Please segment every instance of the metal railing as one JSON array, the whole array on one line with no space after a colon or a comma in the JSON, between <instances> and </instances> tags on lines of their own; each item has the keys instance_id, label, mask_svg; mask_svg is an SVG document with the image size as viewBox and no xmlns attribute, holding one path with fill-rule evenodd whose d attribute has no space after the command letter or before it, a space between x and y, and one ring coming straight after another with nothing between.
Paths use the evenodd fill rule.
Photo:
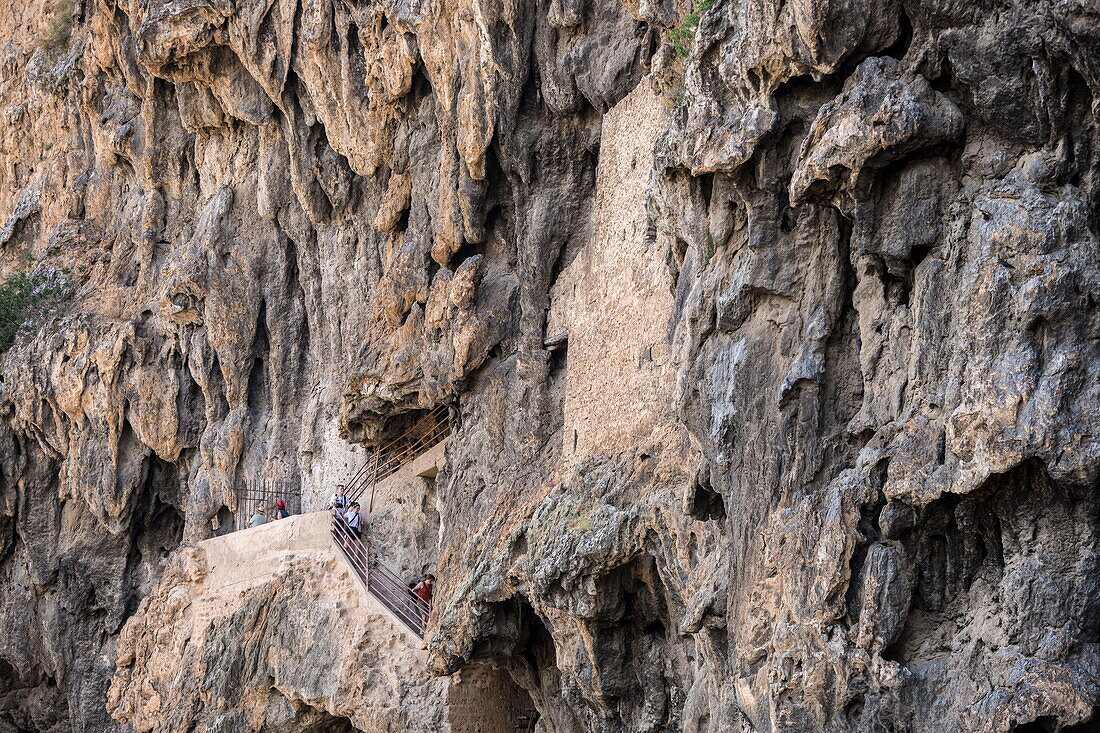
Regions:
<instances>
[{"instance_id":1,"label":"metal railing","mask_svg":"<svg viewBox=\"0 0 1100 733\"><path fill-rule=\"evenodd\" d=\"M534 707L521 709L517 711L513 709L512 720L513 718L512 729L515 733L532 733L540 716Z\"/></svg>"},{"instance_id":2,"label":"metal railing","mask_svg":"<svg viewBox=\"0 0 1100 733\"><path fill-rule=\"evenodd\" d=\"M291 514L301 514L301 498L300 489L292 490L275 486L260 486L242 486L235 490L236 502L236 510L234 514L234 531L247 528L250 519L259 507L264 507L268 520L275 519L275 504L280 499L285 501L287 511Z\"/></svg>"},{"instance_id":3,"label":"metal railing","mask_svg":"<svg viewBox=\"0 0 1100 733\"><path fill-rule=\"evenodd\" d=\"M349 502L360 501L369 488L371 492L368 514L373 511L375 485L381 481L397 472L402 466L445 439L450 435L449 409L445 403L437 406L415 422L408 430L384 444L371 450L364 463L348 482L346 492Z\"/></svg>"},{"instance_id":4,"label":"metal railing","mask_svg":"<svg viewBox=\"0 0 1100 733\"><path fill-rule=\"evenodd\" d=\"M423 639L431 606L419 598L418 594L406 585L395 572L371 556L367 546L347 525L341 516L334 512L332 518L332 537L364 587L418 638Z\"/></svg>"},{"instance_id":5,"label":"metal railing","mask_svg":"<svg viewBox=\"0 0 1100 733\"><path fill-rule=\"evenodd\" d=\"M400 621L419 638L423 639L430 608L396 573L372 556L367 545L348 526L340 514L334 512L332 520L332 536L353 570L366 589ZM371 494L367 515L373 511L376 485L381 481L397 472L402 466L450 436L449 408L444 404L437 406L418 419L403 433L369 452L366 460L344 487L348 503L360 501L369 488Z\"/></svg>"}]
</instances>

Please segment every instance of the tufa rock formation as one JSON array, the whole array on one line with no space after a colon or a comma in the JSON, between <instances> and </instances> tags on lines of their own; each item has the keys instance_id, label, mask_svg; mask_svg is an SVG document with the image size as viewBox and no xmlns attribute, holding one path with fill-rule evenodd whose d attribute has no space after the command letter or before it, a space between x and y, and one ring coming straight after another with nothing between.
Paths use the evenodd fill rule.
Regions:
<instances>
[{"instance_id":1,"label":"tufa rock formation","mask_svg":"<svg viewBox=\"0 0 1100 733\"><path fill-rule=\"evenodd\" d=\"M1087 731L1100 724L1100 102L1100 10L1086 2L663 0L27 0L0 6L0 276L28 270L65 282L65 294L34 312L0 366L0 731L464 731L459 709L498 730L507 724L463 689L530 700L540 733L886 731L904 733ZM300 495L304 510L320 510L368 453L437 405L450 405L452 432L438 467L411 477L375 528L406 578L432 568L439 579L424 652L373 606L329 545L308 543L291 555L245 557L265 570L232 593L221 588L210 536L252 512L246 493L261 488Z\"/></svg>"}]
</instances>

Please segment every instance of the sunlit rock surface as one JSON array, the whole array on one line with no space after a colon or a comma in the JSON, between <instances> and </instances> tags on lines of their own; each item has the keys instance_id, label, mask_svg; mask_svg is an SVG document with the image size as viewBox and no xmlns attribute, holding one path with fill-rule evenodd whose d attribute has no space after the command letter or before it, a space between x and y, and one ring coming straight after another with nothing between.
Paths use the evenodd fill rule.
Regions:
<instances>
[{"instance_id":1,"label":"sunlit rock surface","mask_svg":"<svg viewBox=\"0 0 1100 733\"><path fill-rule=\"evenodd\" d=\"M542 731L933 731L1088 730L1100 699L1100 277L1098 131L1100 12L1088 3L907 1L625 0L27 1L0 6L0 276L30 268L66 279L69 295L33 319L0 366L0 731L461 730L481 698L451 693L455 678L531 701ZM340 679L325 677L346 615L365 653L404 638L397 626L315 607L326 594L357 593L331 547L234 597L208 629L181 603L203 585L199 544L241 512L239 492L261 486L301 492L305 509L320 509L368 453L434 406L449 405L453 431L440 460L404 479L375 528L405 580L432 569L440 579L427 641L399 680L354 655L340 657ZM270 613L309 633L283 640Z\"/></svg>"},{"instance_id":2,"label":"sunlit rock surface","mask_svg":"<svg viewBox=\"0 0 1100 733\"><path fill-rule=\"evenodd\" d=\"M399 630L383 608L361 586L329 539L329 513L318 512L211 539L175 554L158 583L120 637L115 680L107 702L110 713L140 731L221 730L322 731L439 731L447 729L447 681L422 676L426 655L411 634Z\"/></svg>"}]
</instances>

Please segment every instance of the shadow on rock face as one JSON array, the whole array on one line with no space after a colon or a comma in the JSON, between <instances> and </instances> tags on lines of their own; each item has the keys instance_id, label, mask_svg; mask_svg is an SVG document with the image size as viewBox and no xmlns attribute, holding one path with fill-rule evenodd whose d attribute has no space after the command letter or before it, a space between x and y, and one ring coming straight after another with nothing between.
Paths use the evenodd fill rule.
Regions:
<instances>
[{"instance_id":1,"label":"shadow on rock face","mask_svg":"<svg viewBox=\"0 0 1100 733\"><path fill-rule=\"evenodd\" d=\"M882 656L899 661L915 675L902 694L912 700L964 698L984 701L970 709L955 713L963 730L980 719L997 721L1002 730L1076 730L1071 725L1089 726L1096 694L1084 671L1097 665L1096 643L1100 638L1100 569L1095 558L1096 537L1100 528L1100 505L1095 488L1061 484L1052 480L1041 466L1030 461L1007 473L990 477L980 489L966 496L947 495L921 510L914 526L904 531L894 529L915 570L911 609L897 640ZM931 641L966 650L965 661L929 652ZM1004 700L985 699L980 692L990 686L1016 691ZM1071 659L1068 669L1050 660ZM927 701L913 709L928 709ZM1015 721L1032 721L1019 727Z\"/></svg>"}]
</instances>

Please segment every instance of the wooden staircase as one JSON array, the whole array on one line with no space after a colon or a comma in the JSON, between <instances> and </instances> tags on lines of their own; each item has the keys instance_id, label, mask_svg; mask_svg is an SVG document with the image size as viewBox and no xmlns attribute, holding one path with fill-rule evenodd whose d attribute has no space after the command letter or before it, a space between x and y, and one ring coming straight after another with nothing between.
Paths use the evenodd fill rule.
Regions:
<instances>
[{"instance_id":1,"label":"wooden staircase","mask_svg":"<svg viewBox=\"0 0 1100 733\"><path fill-rule=\"evenodd\" d=\"M356 575L370 594L374 596L390 613L419 639L423 640L430 608L394 571L378 560L369 549L369 542L364 542L351 531L340 514L333 512L331 532L333 539ZM373 511L375 486L395 473L403 466L450 436L449 412L446 405L439 405L415 422L406 432L370 452L367 459L349 482L345 490L350 504L360 501L369 489L371 495L366 517Z\"/></svg>"}]
</instances>

